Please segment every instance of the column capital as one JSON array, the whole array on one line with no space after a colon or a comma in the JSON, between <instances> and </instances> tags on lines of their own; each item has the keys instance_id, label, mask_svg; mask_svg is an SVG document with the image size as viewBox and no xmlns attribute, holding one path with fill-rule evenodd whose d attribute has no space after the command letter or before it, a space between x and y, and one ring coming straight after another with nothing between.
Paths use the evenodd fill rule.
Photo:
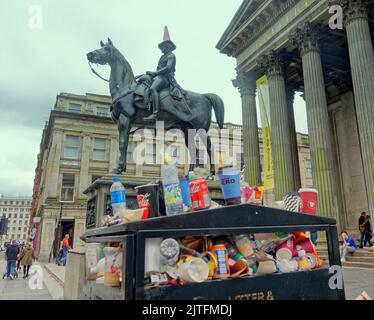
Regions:
<instances>
[{"instance_id":1,"label":"column capital","mask_svg":"<svg viewBox=\"0 0 374 320\"><path fill-rule=\"evenodd\" d=\"M344 12L344 21L345 25L349 24L351 22L356 19L364 19L368 20L368 16L369 10L368 11L369 4L372 0L331 0L328 5L339 5L343 8Z\"/></svg>"},{"instance_id":2,"label":"column capital","mask_svg":"<svg viewBox=\"0 0 374 320\"><path fill-rule=\"evenodd\" d=\"M268 76L268 78L279 75L282 76L284 75L284 63L283 54L274 50L271 50L270 52L260 57L259 61L258 62L258 68Z\"/></svg>"},{"instance_id":3,"label":"column capital","mask_svg":"<svg viewBox=\"0 0 374 320\"><path fill-rule=\"evenodd\" d=\"M232 82L233 86L237 88L239 91L242 97L246 95L250 95L255 96L256 92L256 78L253 74L245 72L239 72L237 75L236 79L232 80Z\"/></svg>"},{"instance_id":4,"label":"column capital","mask_svg":"<svg viewBox=\"0 0 374 320\"><path fill-rule=\"evenodd\" d=\"M319 25L313 25L309 22L307 22L300 27L296 28L289 38L292 44L298 46L301 56L302 56L309 52L315 51L320 52L319 42L320 38L320 34L321 34Z\"/></svg>"}]
</instances>

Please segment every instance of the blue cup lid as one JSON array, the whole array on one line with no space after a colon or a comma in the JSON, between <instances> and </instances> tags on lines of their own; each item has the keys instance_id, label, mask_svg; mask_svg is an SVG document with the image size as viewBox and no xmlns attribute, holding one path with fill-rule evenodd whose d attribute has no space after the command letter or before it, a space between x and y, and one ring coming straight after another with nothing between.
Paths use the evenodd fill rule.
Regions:
<instances>
[{"instance_id":1,"label":"blue cup lid","mask_svg":"<svg viewBox=\"0 0 374 320\"><path fill-rule=\"evenodd\" d=\"M116 182L120 181L120 178L119 177L115 177L111 180L114 182Z\"/></svg>"}]
</instances>

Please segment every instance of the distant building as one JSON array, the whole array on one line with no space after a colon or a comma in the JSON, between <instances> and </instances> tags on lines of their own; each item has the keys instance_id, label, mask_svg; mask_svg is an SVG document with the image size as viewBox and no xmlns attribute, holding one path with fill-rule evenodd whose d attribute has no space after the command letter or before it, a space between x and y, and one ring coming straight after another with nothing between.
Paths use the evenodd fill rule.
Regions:
<instances>
[{"instance_id":1,"label":"distant building","mask_svg":"<svg viewBox=\"0 0 374 320\"><path fill-rule=\"evenodd\" d=\"M32 235L34 235L34 245L41 260L47 260L51 252L57 220L62 212L62 228L61 237L68 232L71 236L73 247L81 245L80 237L85 230L86 196L82 193L94 180L106 174L116 165L118 154L118 136L117 127L110 117L111 97L92 94L80 95L62 93L57 96L56 103L45 126L42 137L34 181L33 199L31 212L32 218ZM133 160L133 154L139 142L131 136L127 153L128 165L126 175L156 178L160 176L160 165L156 163L156 145L157 139L150 140L145 146L144 154L146 163L142 164ZM220 150L219 155L226 160L228 151L238 163L242 165L241 139L233 139L234 132L241 134L241 125L226 124L220 137L227 138L224 143L230 147L229 151ZM300 168L309 168L310 163L309 144L306 135L298 134L300 164ZM182 141L175 143L174 137L166 135L165 139L167 145L173 142L173 146L169 151L176 160L187 156L187 152ZM198 149L197 166L203 172L207 173L208 168L204 165L206 157L206 151L200 143ZM303 186L312 186L311 177L306 169L302 174ZM188 161L179 165L180 175L188 173ZM211 136L213 141L218 137L213 132ZM217 128L217 124L213 123L212 128ZM261 129L259 132L261 142Z\"/></svg>"},{"instance_id":2,"label":"distant building","mask_svg":"<svg viewBox=\"0 0 374 320\"><path fill-rule=\"evenodd\" d=\"M12 240L16 240L21 242L25 242L29 240L29 226L31 203L31 197L8 197L2 195L0 198L0 221L3 217L8 219L8 224L7 233L4 235L0 235L0 245L1 245Z\"/></svg>"}]
</instances>

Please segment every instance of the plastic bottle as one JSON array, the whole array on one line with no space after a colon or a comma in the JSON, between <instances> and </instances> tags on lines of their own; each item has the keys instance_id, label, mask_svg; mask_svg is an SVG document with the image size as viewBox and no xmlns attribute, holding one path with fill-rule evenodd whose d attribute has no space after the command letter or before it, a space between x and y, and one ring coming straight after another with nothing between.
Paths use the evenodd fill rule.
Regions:
<instances>
[{"instance_id":1,"label":"plastic bottle","mask_svg":"<svg viewBox=\"0 0 374 320\"><path fill-rule=\"evenodd\" d=\"M236 261L239 260L240 257L238 255L242 256L239 252L235 245L234 245L230 243L226 243L226 249L227 247L229 257Z\"/></svg>"},{"instance_id":2,"label":"plastic bottle","mask_svg":"<svg viewBox=\"0 0 374 320\"><path fill-rule=\"evenodd\" d=\"M299 250L298 253L299 259L298 264L298 268L300 271L305 270L309 270L310 268L310 267L306 254L305 250Z\"/></svg>"},{"instance_id":3,"label":"plastic bottle","mask_svg":"<svg viewBox=\"0 0 374 320\"><path fill-rule=\"evenodd\" d=\"M171 216L184 213L183 206L183 201L182 194L179 182L178 173L178 169L172 161L170 156L165 155L164 164L161 169L161 175L163 186L164 196L166 215Z\"/></svg>"},{"instance_id":4,"label":"plastic bottle","mask_svg":"<svg viewBox=\"0 0 374 320\"><path fill-rule=\"evenodd\" d=\"M126 210L126 198L125 189L123 185L120 181L120 177L115 177L112 179L113 183L110 189L111 203L112 204L113 216L116 217L123 218L125 214Z\"/></svg>"}]
</instances>

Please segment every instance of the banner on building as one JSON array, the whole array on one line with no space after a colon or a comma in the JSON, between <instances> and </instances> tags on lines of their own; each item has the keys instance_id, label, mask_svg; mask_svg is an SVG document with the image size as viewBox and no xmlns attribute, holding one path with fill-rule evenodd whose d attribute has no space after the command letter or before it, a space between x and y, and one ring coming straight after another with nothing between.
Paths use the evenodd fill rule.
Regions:
<instances>
[{"instance_id":1,"label":"banner on building","mask_svg":"<svg viewBox=\"0 0 374 320\"><path fill-rule=\"evenodd\" d=\"M263 174L264 190L269 190L274 189L274 177L272 156L271 141L271 125L270 116L269 93L269 89L268 80L265 75L256 81L258 94L260 113L261 118L262 134L263 148L264 152L263 165Z\"/></svg>"}]
</instances>

